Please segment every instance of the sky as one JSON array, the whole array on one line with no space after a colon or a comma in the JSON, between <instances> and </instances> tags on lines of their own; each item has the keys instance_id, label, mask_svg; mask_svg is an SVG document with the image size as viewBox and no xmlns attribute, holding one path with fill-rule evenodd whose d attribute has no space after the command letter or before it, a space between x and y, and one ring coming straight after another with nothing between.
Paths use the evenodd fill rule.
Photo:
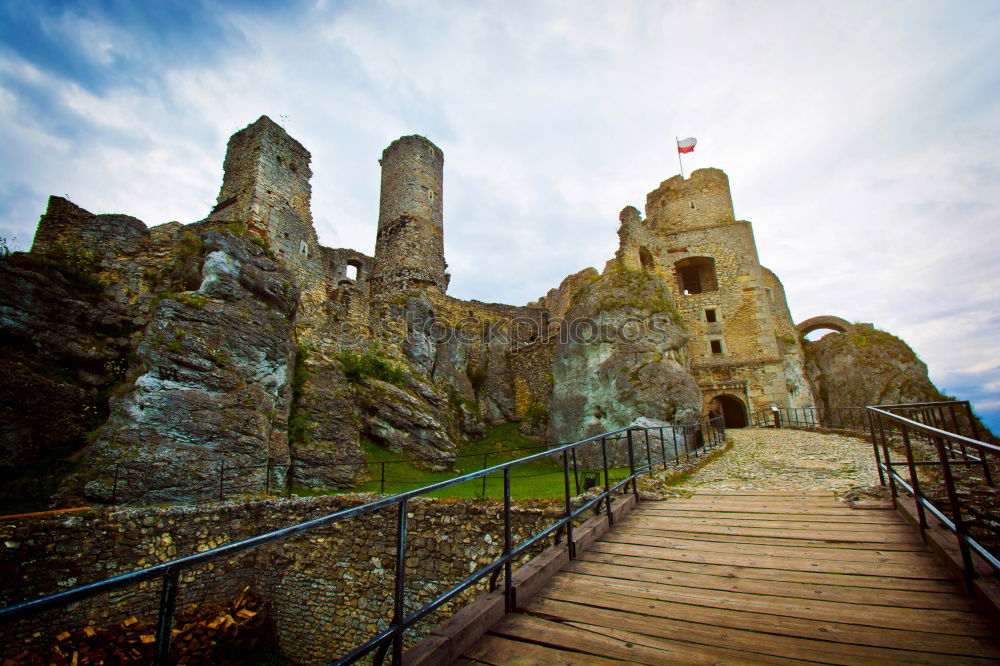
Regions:
<instances>
[{"instance_id":1,"label":"sky","mask_svg":"<svg viewBox=\"0 0 1000 666\"><path fill-rule=\"evenodd\" d=\"M928 366L938 389L971 401L995 431L1000 429L1000 3L994 0L668 1L509 0L489 2L283 0L279 2L0 0L0 235L17 249L27 249L49 194L62 195L94 213L125 212L152 224L201 220L215 204L227 138L266 113L313 153L313 215L321 244L373 253L377 217L380 152L399 135L423 134L444 150L445 249L454 297L518 304L537 299L569 274L591 265L600 269L617 248L618 212L628 204L642 209L646 194L679 170L674 138L692 136L699 141L683 168L719 167L729 174L737 218L752 221L761 262L782 278L795 321L826 313L872 324L905 339Z\"/></svg>"}]
</instances>

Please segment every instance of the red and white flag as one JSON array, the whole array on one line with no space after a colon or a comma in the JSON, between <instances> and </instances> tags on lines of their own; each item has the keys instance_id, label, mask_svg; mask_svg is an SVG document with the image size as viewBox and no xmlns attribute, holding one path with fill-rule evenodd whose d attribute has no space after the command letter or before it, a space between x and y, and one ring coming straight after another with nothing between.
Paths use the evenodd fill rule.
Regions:
<instances>
[{"instance_id":1,"label":"red and white flag","mask_svg":"<svg viewBox=\"0 0 1000 666\"><path fill-rule=\"evenodd\" d=\"M693 152L697 142L696 138L690 137L683 140L678 140L677 142L678 152L683 154Z\"/></svg>"}]
</instances>

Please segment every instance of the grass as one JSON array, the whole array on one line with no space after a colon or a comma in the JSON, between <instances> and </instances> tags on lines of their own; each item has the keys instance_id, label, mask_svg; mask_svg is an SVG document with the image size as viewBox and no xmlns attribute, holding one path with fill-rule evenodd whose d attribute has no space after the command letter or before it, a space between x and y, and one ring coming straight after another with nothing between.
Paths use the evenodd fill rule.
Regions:
<instances>
[{"instance_id":1,"label":"grass","mask_svg":"<svg viewBox=\"0 0 1000 666\"><path fill-rule=\"evenodd\" d=\"M445 471L435 472L417 467L409 462L398 462L404 455L387 450L371 442L363 442L363 450L369 463L368 470L372 479L353 488L334 491L295 489L295 494L312 495L357 492L382 492L381 473L382 463L386 463L384 493L389 494L400 493L483 469L484 465L491 466L530 455L545 450L537 442L520 435L517 422L493 427L483 439L460 446L454 468ZM527 499L565 496L562 463L546 457L511 469L511 496L516 499ZM425 496L456 498L503 497L503 473L499 472L486 477L485 492L482 479L472 480L429 493ZM615 468L608 471L611 477L621 479L627 475L627 468ZM571 494L576 495L576 483L571 470ZM582 490L584 470L580 468L579 475ZM510 451L529 447L534 450Z\"/></svg>"}]
</instances>

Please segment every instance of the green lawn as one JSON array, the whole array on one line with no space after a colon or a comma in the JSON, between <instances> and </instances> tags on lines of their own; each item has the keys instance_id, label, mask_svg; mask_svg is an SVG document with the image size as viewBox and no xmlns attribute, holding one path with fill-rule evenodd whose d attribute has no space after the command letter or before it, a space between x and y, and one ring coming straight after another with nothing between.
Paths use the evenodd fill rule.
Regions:
<instances>
[{"instance_id":1,"label":"green lawn","mask_svg":"<svg viewBox=\"0 0 1000 666\"><path fill-rule=\"evenodd\" d=\"M390 451L366 441L362 446L369 463L370 480L354 488L330 492L383 492L387 494L396 494L462 475L542 451L545 447L519 434L517 422L492 428L483 439L460 446L455 466L448 471L434 472L420 468L408 462L395 462L406 456ZM511 496L516 499L564 496L563 464L546 457L539 460L517 466L511 470ZM429 497L471 498L478 497L503 498L503 476L501 471L486 478L485 491L482 478L473 480L428 493ZM627 467L609 470L612 480L627 477ZM576 483L571 465L570 475L571 493L577 495ZM296 494L309 495L319 494L323 491L296 490ZM582 490L586 470L578 469L579 483ZM603 472L597 473L599 485L603 485ZM381 480L383 462L385 479L384 486ZM533 450L510 451L525 448Z\"/></svg>"}]
</instances>

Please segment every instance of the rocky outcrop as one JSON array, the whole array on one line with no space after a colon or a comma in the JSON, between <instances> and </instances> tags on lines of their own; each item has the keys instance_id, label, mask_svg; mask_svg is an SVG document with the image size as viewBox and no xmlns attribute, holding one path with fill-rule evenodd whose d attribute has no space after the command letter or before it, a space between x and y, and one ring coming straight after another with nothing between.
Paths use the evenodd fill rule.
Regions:
<instances>
[{"instance_id":1,"label":"rocky outcrop","mask_svg":"<svg viewBox=\"0 0 1000 666\"><path fill-rule=\"evenodd\" d=\"M18 253L0 259L0 386L0 417L5 425L0 431L0 477L3 481L0 502L17 510L29 496L43 502L57 480L56 473L65 474L66 460L85 446L87 433L101 423L107 414L107 395L124 376L137 331L145 324L145 314L139 309L128 307L109 299L101 282L94 278L94 261L92 253L78 253L43 256Z\"/></svg>"},{"instance_id":2,"label":"rocky outcrop","mask_svg":"<svg viewBox=\"0 0 1000 666\"><path fill-rule=\"evenodd\" d=\"M305 487L346 487L364 478L366 470L360 444L362 422L351 390L340 365L335 359L320 357L306 348L297 350L293 387L293 406L289 421L290 453L293 465L293 484Z\"/></svg>"},{"instance_id":3,"label":"rocky outcrop","mask_svg":"<svg viewBox=\"0 0 1000 666\"><path fill-rule=\"evenodd\" d=\"M852 325L845 333L830 333L816 341L804 341L806 360L806 374L819 407L852 407L870 405L932 401L942 399L942 395L929 379L926 366L903 340L884 331Z\"/></svg>"},{"instance_id":4,"label":"rocky outcrop","mask_svg":"<svg viewBox=\"0 0 1000 666\"><path fill-rule=\"evenodd\" d=\"M548 427L549 443L563 443L626 426L642 416L666 423L688 423L696 421L700 415L701 395L698 385L686 368L685 346L689 338L673 307L666 284L660 277L649 272L609 269L601 277L593 277L573 295L562 327L553 365L554 388Z\"/></svg>"},{"instance_id":5,"label":"rocky outcrop","mask_svg":"<svg viewBox=\"0 0 1000 666\"><path fill-rule=\"evenodd\" d=\"M203 279L198 290L167 296L156 305L137 351L138 360L130 370L136 379L110 400L110 416L87 455L85 493L98 500L186 502L216 495L220 483L238 483L248 488L264 488L268 463L279 466L289 463L287 431L293 351L292 326L299 298L288 273L245 237L211 231L200 234Z\"/></svg>"}]
</instances>

